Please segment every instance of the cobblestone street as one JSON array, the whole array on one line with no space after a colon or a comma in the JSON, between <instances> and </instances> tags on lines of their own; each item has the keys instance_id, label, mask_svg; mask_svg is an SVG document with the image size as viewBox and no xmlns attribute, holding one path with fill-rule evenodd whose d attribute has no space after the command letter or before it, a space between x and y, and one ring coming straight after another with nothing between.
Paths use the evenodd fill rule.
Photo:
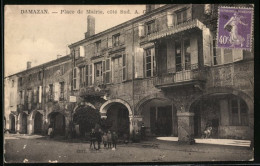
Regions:
<instances>
[{"instance_id":1,"label":"cobblestone street","mask_svg":"<svg viewBox=\"0 0 260 166\"><path fill-rule=\"evenodd\" d=\"M49 139L45 137L34 135L23 135L11 134L5 136L5 161L9 163L17 162L40 163L57 162L59 163L82 162L90 163L88 162L168 162L191 161L245 161L252 160L253 156L253 151L247 147L215 145L207 144L184 145L180 145L176 142L157 140L156 139L139 143L119 144L117 150L105 149L103 147L98 151L89 149L89 143L84 143L77 141L73 141L69 142L65 140L53 139Z\"/></svg>"}]
</instances>

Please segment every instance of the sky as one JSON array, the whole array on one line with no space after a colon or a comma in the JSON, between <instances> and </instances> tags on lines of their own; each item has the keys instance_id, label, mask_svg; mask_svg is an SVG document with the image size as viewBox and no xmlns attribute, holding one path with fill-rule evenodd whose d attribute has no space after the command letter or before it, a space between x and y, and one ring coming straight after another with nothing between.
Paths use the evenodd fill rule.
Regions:
<instances>
[{"instance_id":1,"label":"sky","mask_svg":"<svg viewBox=\"0 0 260 166\"><path fill-rule=\"evenodd\" d=\"M10 5L6 5L4 19L5 19L4 32L4 46L5 50L4 54L5 62L5 76L11 75L26 69L26 62L31 61L33 67L52 60L56 59L58 54L63 56L69 54L69 50L68 45L78 41L84 39L84 34L87 30L87 17L88 15L87 10L104 12L101 14L89 14L95 17L96 21L96 33L100 32L131 19L142 15L146 5L83 5ZM48 10L48 14L35 14L25 13L29 10ZM120 14L120 10L130 11L130 14ZM81 13L77 14L80 9Z\"/></svg>"}]
</instances>

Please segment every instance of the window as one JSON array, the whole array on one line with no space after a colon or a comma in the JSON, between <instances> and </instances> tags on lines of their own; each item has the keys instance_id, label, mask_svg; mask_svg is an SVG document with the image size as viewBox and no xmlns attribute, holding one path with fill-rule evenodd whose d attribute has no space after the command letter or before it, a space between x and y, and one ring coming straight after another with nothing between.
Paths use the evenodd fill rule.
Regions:
<instances>
[{"instance_id":1,"label":"window","mask_svg":"<svg viewBox=\"0 0 260 166\"><path fill-rule=\"evenodd\" d=\"M32 77L31 73L28 77L29 81L31 81Z\"/></svg>"},{"instance_id":2,"label":"window","mask_svg":"<svg viewBox=\"0 0 260 166\"><path fill-rule=\"evenodd\" d=\"M101 40L100 40L96 42L95 45L95 53L99 53L101 50Z\"/></svg>"},{"instance_id":3,"label":"window","mask_svg":"<svg viewBox=\"0 0 260 166\"><path fill-rule=\"evenodd\" d=\"M231 113L232 117L231 115L232 122L231 120L232 125L248 125L248 114L247 116L248 109L246 104L243 100L239 99L232 99L231 102Z\"/></svg>"},{"instance_id":4,"label":"window","mask_svg":"<svg viewBox=\"0 0 260 166\"><path fill-rule=\"evenodd\" d=\"M50 84L49 87L49 101L52 101L54 96L53 95L53 84Z\"/></svg>"},{"instance_id":5,"label":"window","mask_svg":"<svg viewBox=\"0 0 260 166\"><path fill-rule=\"evenodd\" d=\"M80 86L85 86L85 66L81 67L80 68Z\"/></svg>"},{"instance_id":6,"label":"window","mask_svg":"<svg viewBox=\"0 0 260 166\"><path fill-rule=\"evenodd\" d=\"M58 100L62 100L60 101L64 100L64 89L65 83L64 82L60 82L60 99Z\"/></svg>"},{"instance_id":7,"label":"window","mask_svg":"<svg viewBox=\"0 0 260 166\"><path fill-rule=\"evenodd\" d=\"M43 72L39 71L38 76L38 80L42 80L42 73Z\"/></svg>"},{"instance_id":8,"label":"window","mask_svg":"<svg viewBox=\"0 0 260 166\"><path fill-rule=\"evenodd\" d=\"M176 12L177 18L177 24L180 24L185 22L189 20L187 16L188 12L188 9L183 10L178 12Z\"/></svg>"},{"instance_id":9,"label":"window","mask_svg":"<svg viewBox=\"0 0 260 166\"><path fill-rule=\"evenodd\" d=\"M23 82L22 84L23 81L21 76L18 80L19 87L20 86L22 86Z\"/></svg>"},{"instance_id":10,"label":"window","mask_svg":"<svg viewBox=\"0 0 260 166\"><path fill-rule=\"evenodd\" d=\"M154 52L154 48L149 48L145 50L145 71L146 77L151 77L155 75L156 69L156 65Z\"/></svg>"},{"instance_id":11,"label":"window","mask_svg":"<svg viewBox=\"0 0 260 166\"><path fill-rule=\"evenodd\" d=\"M118 83L122 82L123 78L122 65L122 56L118 57L113 59L113 81L114 83Z\"/></svg>"},{"instance_id":12,"label":"window","mask_svg":"<svg viewBox=\"0 0 260 166\"><path fill-rule=\"evenodd\" d=\"M86 65L85 69L86 67L85 74L86 74L85 77L85 85L89 86L92 85L92 65L90 64L91 65Z\"/></svg>"},{"instance_id":13,"label":"window","mask_svg":"<svg viewBox=\"0 0 260 166\"><path fill-rule=\"evenodd\" d=\"M176 68L176 72L184 70L191 70L191 52L190 43L190 39L184 39L182 40L176 40L175 43L175 58Z\"/></svg>"},{"instance_id":14,"label":"window","mask_svg":"<svg viewBox=\"0 0 260 166\"><path fill-rule=\"evenodd\" d=\"M110 83L111 81L110 82L111 74L111 59L105 59L107 60L103 61L103 70L104 68L103 73L103 79L104 83Z\"/></svg>"},{"instance_id":15,"label":"window","mask_svg":"<svg viewBox=\"0 0 260 166\"><path fill-rule=\"evenodd\" d=\"M216 65L221 64L221 48L216 47L216 40L213 40L213 46L214 44L213 53L213 64Z\"/></svg>"},{"instance_id":16,"label":"window","mask_svg":"<svg viewBox=\"0 0 260 166\"><path fill-rule=\"evenodd\" d=\"M155 21L153 20L146 23L146 29L147 31L146 30L147 34L148 35L155 32Z\"/></svg>"},{"instance_id":17,"label":"window","mask_svg":"<svg viewBox=\"0 0 260 166\"><path fill-rule=\"evenodd\" d=\"M113 39L113 45L114 47L119 46L120 42L119 44L119 40L120 34L115 34L117 35L113 35L112 41Z\"/></svg>"},{"instance_id":18,"label":"window","mask_svg":"<svg viewBox=\"0 0 260 166\"><path fill-rule=\"evenodd\" d=\"M102 62L98 62L100 63L95 63L94 66L94 80L95 84L101 84L102 82Z\"/></svg>"}]
</instances>

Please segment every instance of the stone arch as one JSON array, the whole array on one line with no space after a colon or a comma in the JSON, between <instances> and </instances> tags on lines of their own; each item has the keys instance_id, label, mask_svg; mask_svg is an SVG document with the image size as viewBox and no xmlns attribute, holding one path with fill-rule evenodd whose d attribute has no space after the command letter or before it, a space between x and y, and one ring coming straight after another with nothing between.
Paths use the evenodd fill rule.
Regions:
<instances>
[{"instance_id":1,"label":"stone arch","mask_svg":"<svg viewBox=\"0 0 260 166\"><path fill-rule=\"evenodd\" d=\"M135 109L138 114L139 114L142 112L140 111L142 106L143 105L148 102L154 99L159 99L168 101L175 105L172 100L168 98L164 95L159 93L155 93L155 94L150 95L143 98L136 104Z\"/></svg>"},{"instance_id":2,"label":"stone arch","mask_svg":"<svg viewBox=\"0 0 260 166\"><path fill-rule=\"evenodd\" d=\"M96 107L92 104L88 102L83 102L75 106L74 110L73 108L73 112L72 117L74 115L78 107L83 106L89 106L93 108L94 109L96 109Z\"/></svg>"},{"instance_id":3,"label":"stone arch","mask_svg":"<svg viewBox=\"0 0 260 166\"><path fill-rule=\"evenodd\" d=\"M10 131L14 131L15 133L16 129L16 116L12 113L10 113L9 115L9 119L8 117L9 121L8 128ZM7 122L6 120L6 124L7 126ZM5 126L6 128L8 127L6 126Z\"/></svg>"},{"instance_id":4,"label":"stone arch","mask_svg":"<svg viewBox=\"0 0 260 166\"><path fill-rule=\"evenodd\" d=\"M194 98L189 102L188 111L190 111L190 107L193 103L197 101L203 97L206 96L213 94L220 93L232 94L239 97L245 101L248 107L250 115L251 114L253 114L254 106L254 102L252 98L244 92L242 92L242 91L227 87L220 87L216 88L209 88L203 93Z\"/></svg>"},{"instance_id":5,"label":"stone arch","mask_svg":"<svg viewBox=\"0 0 260 166\"><path fill-rule=\"evenodd\" d=\"M18 116L18 129L20 133L27 134L28 132L28 113L24 112L21 112Z\"/></svg>"},{"instance_id":6,"label":"stone arch","mask_svg":"<svg viewBox=\"0 0 260 166\"><path fill-rule=\"evenodd\" d=\"M66 128L68 128L68 118L64 112L60 111L54 111L50 112L47 116L48 121L48 125L50 124L54 125L52 126L54 129L54 134L57 135L65 135L66 133ZM58 115L59 117L57 120Z\"/></svg>"},{"instance_id":7,"label":"stone arch","mask_svg":"<svg viewBox=\"0 0 260 166\"><path fill-rule=\"evenodd\" d=\"M29 132L28 130L29 134L33 134L34 132L34 124L35 126L34 122L35 116L38 112L39 113L43 116L43 112L38 110L33 110L31 114L29 116Z\"/></svg>"},{"instance_id":8,"label":"stone arch","mask_svg":"<svg viewBox=\"0 0 260 166\"><path fill-rule=\"evenodd\" d=\"M197 113L197 117L196 115L196 111L201 111L199 107L198 102L202 99L214 101L214 99L210 97L217 94L222 95L222 96L226 95L232 97L241 99L247 106L247 111L248 111L246 116L242 116L248 118L248 124L244 125L238 125L230 124L230 119L224 120L226 119L220 118L223 117L228 117L230 118L230 115L229 116L225 116L224 112L228 111L220 112L221 109L216 106L212 106L212 108L216 108L217 109L212 109L215 114L216 115L215 117L214 114L210 114L214 116L209 118L207 118L212 120L211 124L212 123L213 128L213 123L217 124L215 128L219 130L215 133L218 133L218 137L227 137L227 135L234 136L238 137L236 136L247 138L253 137L254 115L254 103L253 99L249 95L242 91L233 88L227 87L214 87L206 89L202 94L196 96L191 100L189 102L187 107L187 111L194 113L195 113L194 120L194 124L197 124L197 127L194 127L194 131L199 130L199 131L203 130L204 127L205 129L206 122L204 117L204 122L201 122L201 117L206 114ZM229 108L225 105L229 103L224 103L224 108ZM233 133L229 132L229 129L233 131L238 131ZM198 118L197 122L195 119ZM236 126L240 126L236 128L235 129ZM196 109L196 105L198 106Z\"/></svg>"},{"instance_id":9,"label":"stone arch","mask_svg":"<svg viewBox=\"0 0 260 166\"><path fill-rule=\"evenodd\" d=\"M113 104L116 103L120 103L124 105L128 110L129 114L129 118L130 117L133 115L130 105L125 101L121 99L111 99L113 100L109 100L104 103L100 108L100 110L101 116L105 116L109 107Z\"/></svg>"}]
</instances>

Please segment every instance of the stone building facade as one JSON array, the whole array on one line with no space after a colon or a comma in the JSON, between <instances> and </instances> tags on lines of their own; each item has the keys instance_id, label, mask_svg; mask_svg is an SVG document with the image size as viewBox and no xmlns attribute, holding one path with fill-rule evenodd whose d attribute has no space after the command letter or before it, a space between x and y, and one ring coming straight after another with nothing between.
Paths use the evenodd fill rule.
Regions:
<instances>
[{"instance_id":1,"label":"stone building facade","mask_svg":"<svg viewBox=\"0 0 260 166\"><path fill-rule=\"evenodd\" d=\"M74 43L69 46L71 53L69 57L51 62L44 65L44 81L29 81L25 84L26 88L18 84L18 92L30 88L43 86L42 107L36 107L25 113L29 118L29 125L35 118L36 111L41 113L47 126L53 118L61 129L68 132L68 124L79 105L89 105L99 110L102 117L113 122L111 129L119 131L122 125L129 134L140 129L142 122L146 128L147 135L156 136L178 136L179 141L189 141L195 137L199 137L207 125L211 125L214 130L212 137L221 138L236 138L253 139L254 109L254 51L220 49L216 47L216 42L218 5L188 4L174 4L170 5L147 5L147 10L145 14L99 33L95 35L95 18L89 15L87 19L88 27L84 39ZM60 81L65 81L65 101L47 101L46 95L48 95L50 85ZM63 76L56 76L54 71L47 71L63 63L67 65L68 69ZM16 74L19 77L24 77L34 71L37 75L40 65L33 70L29 70ZM76 96L78 102L74 104L67 101L69 96ZM33 125L28 127L29 133L34 133ZM18 124L20 113L18 106Z\"/></svg>"}]
</instances>

